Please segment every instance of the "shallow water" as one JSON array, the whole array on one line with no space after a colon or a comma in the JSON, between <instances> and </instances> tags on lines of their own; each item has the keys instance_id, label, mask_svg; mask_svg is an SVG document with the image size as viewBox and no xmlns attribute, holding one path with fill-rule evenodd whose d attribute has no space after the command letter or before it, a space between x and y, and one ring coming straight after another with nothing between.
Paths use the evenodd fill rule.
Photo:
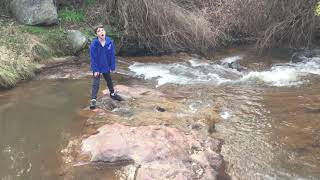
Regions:
<instances>
[{"instance_id":1,"label":"shallow water","mask_svg":"<svg viewBox=\"0 0 320 180\"><path fill-rule=\"evenodd\" d=\"M52 75L46 73L42 74L35 80L28 82L22 83L17 87L10 90L0 92L0 180L31 179L81 179L86 180L91 178L96 179L118 179L122 177L121 171L121 167L90 164L86 166L74 166L71 173L65 171L66 166L61 151L65 149L70 139L81 135L84 122L91 113L81 111L88 106L91 90L91 79L85 76L80 79L72 80L66 78L70 72L77 76L73 71L77 71L78 67L68 67L57 70L58 74ZM127 76L112 75L115 84L119 83L126 84L136 83L134 77L129 81ZM100 91L99 97L102 95L102 90L106 88L106 83L101 79ZM88 66L83 67L83 70L89 70ZM85 71L78 73L83 74L88 73Z\"/></svg>"},{"instance_id":2,"label":"shallow water","mask_svg":"<svg viewBox=\"0 0 320 180\"><path fill-rule=\"evenodd\" d=\"M190 108L190 113L197 113L198 109L209 105L219 107L221 119L216 125L216 130L212 135L224 140L222 154L227 162L227 171L232 179L320 179L320 82L320 63L318 57L314 58L309 61L296 64L290 63L290 57L284 52L275 52L270 55L257 56L251 48L232 49L221 52L217 52L212 60L208 60L195 55L164 56L160 57L124 58L120 59L118 74L115 78L115 83L129 85L142 84L163 90L171 88L188 98L186 102ZM65 148L68 140L79 132L85 118L77 113L87 106L90 90L90 81L83 76L81 80L68 80L68 71L60 76L61 80L37 80L21 84L12 90L0 92L0 179L59 179L64 177L61 169L61 149ZM79 166L74 168L74 179L86 179L94 177L96 179L121 179L121 167L112 167L92 164L88 166ZM242 72L223 67L219 63L239 59L241 64L249 68Z\"/></svg>"},{"instance_id":3,"label":"shallow water","mask_svg":"<svg viewBox=\"0 0 320 180\"><path fill-rule=\"evenodd\" d=\"M57 177L59 173L60 159L60 150L66 144L68 136L70 138L72 120L75 120L77 112L85 106L87 102L87 95L89 91L88 81L45 80L22 83L19 87L0 93L0 152L0 175L1 179L40 179L40 177Z\"/></svg>"},{"instance_id":4,"label":"shallow water","mask_svg":"<svg viewBox=\"0 0 320 180\"><path fill-rule=\"evenodd\" d=\"M219 90L219 94L214 96L214 99L221 98L225 103L222 109L223 112L227 112L229 116L221 120L216 126L216 130L214 136L224 139L225 143L222 149L222 153L228 163L228 172L233 179L318 179L320 176L320 149L319 145L320 117L319 109L320 105L320 96L319 98L320 86L315 87L295 88L256 88L256 89L245 87L225 87Z\"/></svg>"},{"instance_id":5,"label":"shallow water","mask_svg":"<svg viewBox=\"0 0 320 180\"><path fill-rule=\"evenodd\" d=\"M320 75L320 66L319 55L305 62L297 63L290 63L290 56L282 51L267 55L256 55L250 50L241 50L219 53L215 56L215 62L208 60L191 57L186 57L184 61L167 63L149 62L137 62L129 67L135 76L153 81L160 87L165 84L174 84L182 90L196 92L190 95L190 101L213 106L218 105L220 109L221 120L216 126L216 131L213 136L223 139L225 143L222 149L222 154L227 162L227 171L232 179L320 179ZM240 59L240 63L252 67L242 73L220 66L220 62L231 61L235 59ZM191 103L190 110L196 113L196 107ZM258 62L262 60L268 60L263 64Z\"/></svg>"}]
</instances>

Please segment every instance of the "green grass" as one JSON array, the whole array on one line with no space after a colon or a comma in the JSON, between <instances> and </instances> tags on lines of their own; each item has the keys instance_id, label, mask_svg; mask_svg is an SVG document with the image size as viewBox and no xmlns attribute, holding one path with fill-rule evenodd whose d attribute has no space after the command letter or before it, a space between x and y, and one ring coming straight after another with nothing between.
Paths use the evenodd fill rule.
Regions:
<instances>
[{"instance_id":1,"label":"green grass","mask_svg":"<svg viewBox=\"0 0 320 180\"><path fill-rule=\"evenodd\" d=\"M38 44L32 47L32 52L36 54L37 55L35 61L39 61L43 59L47 59L53 56L60 56L71 55L71 48L69 43L67 40L67 36L64 30L64 29L59 26L47 27L27 26L23 26L25 27L22 27L23 31L24 32L35 35L38 39L41 44Z\"/></svg>"},{"instance_id":2,"label":"green grass","mask_svg":"<svg viewBox=\"0 0 320 180\"><path fill-rule=\"evenodd\" d=\"M86 6L91 6L95 4L96 2L96 0L85 0L84 2Z\"/></svg>"},{"instance_id":3,"label":"green grass","mask_svg":"<svg viewBox=\"0 0 320 180\"><path fill-rule=\"evenodd\" d=\"M72 48L70 44L67 39L67 36L63 29L57 28L56 29L52 29L46 32L48 33L44 34L42 38L41 38L43 43L47 45L51 50L52 48L53 53L55 56L59 56L72 55Z\"/></svg>"},{"instance_id":4,"label":"green grass","mask_svg":"<svg viewBox=\"0 0 320 180\"><path fill-rule=\"evenodd\" d=\"M25 25L23 26L22 27L22 31L28 33L32 34L37 35L44 33L47 31L45 27L35 26L31 26Z\"/></svg>"},{"instance_id":5,"label":"green grass","mask_svg":"<svg viewBox=\"0 0 320 180\"><path fill-rule=\"evenodd\" d=\"M66 8L63 9L58 12L59 16L62 20L64 22L79 23L84 21L85 14L82 10L78 10Z\"/></svg>"},{"instance_id":6,"label":"green grass","mask_svg":"<svg viewBox=\"0 0 320 180\"><path fill-rule=\"evenodd\" d=\"M25 58L24 58L20 56L13 59L9 59L3 60L0 61L0 88L10 88L15 86L19 81L29 79L33 77L35 75L34 72L36 68L36 65Z\"/></svg>"},{"instance_id":7,"label":"green grass","mask_svg":"<svg viewBox=\"0 0 320 180\"><path fill-rule=\"evenodd\" d=\"M317 2L317 4L315 8L315 14L316 16L320 16L320 2Z\"/></svg>"},{"instance_id":8,"label":"green grass","mask_svg":"<svg viewBox=\"0 0 320 180\"><path fill-rule=\"evenodd\" d=\"M48 59L53 56L54 51L51 50L39 44L36 45L32 47L32 52L37 56L34 56L34 61L40 62L42 60Z\"/></svg>"},{"instance_id":9,"label":"green grass","mask_svg":"<svg viewBox=\"0 0 320 180\"><path fill-rule=\"evenodd\" d=\"M44 60L42 59L47 59L53 56L58 56L71 55L71 48L67 40L67 36L64 30L64 29L59 26L46 27L34 26L28 26L24 25L20 27L23 33L35 35L35 36L41 44L38 44L32 47L32 52L36 54L35 59L37 61ZM18 43L13 42L10 44L12 44L16 47L20 44L22 45L26 43L22 41L16 36L17 40L14 39L16 38L10 38L10 41L21 41Z\"/></svg>"}]
</instances>

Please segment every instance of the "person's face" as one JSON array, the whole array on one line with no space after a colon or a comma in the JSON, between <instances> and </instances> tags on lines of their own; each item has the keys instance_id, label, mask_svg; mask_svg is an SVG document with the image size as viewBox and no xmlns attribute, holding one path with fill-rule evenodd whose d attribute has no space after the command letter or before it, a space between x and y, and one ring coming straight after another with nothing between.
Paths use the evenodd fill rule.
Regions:
<instances>
[{"instance_id":1,"label":"person's face","mask_svg":"<svg viewBox=\"0 0 320 180\"><path fill-rule=\"evenodd\" d=\"M103 39L105 38L105 32L104 28L98 28L96 32L96 33L98 37L98 38Z\"/></svg>"}]
</instances>

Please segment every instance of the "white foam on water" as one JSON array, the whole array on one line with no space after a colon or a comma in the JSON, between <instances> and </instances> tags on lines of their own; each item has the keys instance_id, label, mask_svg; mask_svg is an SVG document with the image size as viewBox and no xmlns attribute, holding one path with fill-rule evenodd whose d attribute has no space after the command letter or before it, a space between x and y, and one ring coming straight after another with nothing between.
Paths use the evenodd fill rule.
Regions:
<instances>
[{"instance_id":1,"label":"white foam on water","mask_svg":"<svg viewBox=\"0 0 320 180\"><path fill-rule=\"evenodd\" d=\"M190 59L188 62L175 63L171 64L149 63L135 63L128 68L131 70L133 76L142 77L147 80L153 79L157 81L157 86L160 86L169 83L186 85L184 84L192 84L203 83L217 85L229 83L246 82L263 83L270 86L297 86L307 82L305 77L309 75L320 75L320 57L315 57L306 61L298 63L275 64L270 70L259 72L255 71L244 74L243 72L239 72L233 69L227 68L217 64L212 64L207 61L200 60L195 58ZM224 62L231 62L243 58L240 56L232 56L234 57L229 57L222 60Z\"/></svg>"},{"instance_id":2,"label":"white foam on water","mask_svg":"<svg viewBox=\"0 0 320 180\"><path fill-rule=\"evenodd\" d=\"M203 62L203 60L195 59L197 58L193 58L189 60L189 63L192 64L190 65L194 67L203 66L210 66L210 64L206 62Z\"/></svg>"},{"instance_id":3,"label":"white foam on water","mask_svg":"<svg viewBox=\"0 0 320 180\"><path fill-rule=\"evenodd\" d=\"M269 85L281 87L282 86L295 86L303 84L305 82L304 77L311 74L316 75L320 75L320 58L318 57L314 57L316 58L311 58L309 61L305 62L296 63L296 64L292 63L282 64L274 66L268 71L256 72L251 72L241 78L240 81L261 81Z\"/></svg>"},{"instance_id":4,"label":"white foam on water","mask_svg":"<svg viewBox=\"0 0 320 180\"><path fill-rule=\"evenodd\" d=\"M226 112L221 112L220 115L222 118L226 120L227 119L230 117L230 113L225 111Z\"/></svg>"},{"instance_id":5,"label":"white foam on water","mask_svg":"<svg viewBox=\"0 0 320 180\"><path fill-rule=\"evenodd\" d=\"M293 69L289 68L276 68L269 71L257 72L251 72L243 77L241 80L244 81L262 81L268 84L268 85L277 86L290 86L299 85L303 83L300 79L299 77L300 77Z\"/></svg>"},{"instance_id":6,"label":"white foam on water","mask_svg":"<svg viewBox=\"0 0 320 180\"><path fill-rule=\"evenodd\" d=\"M147 64L139 63L135 63L128 68L133 72L134 72L134 76L142 77L147 80L153 79L157 80L159 86L169 83L178 84L189 84L204 83L219 84L231 81L222 77L215 73L215 71L210 69L217 69L216 65L211 65L207 63L199 64L195 65L193 61L193 66L191 66L186 63L161 64L153 63L145 63Z\"/></svg>"},{"instance_id":7,"label":"white foam on water","mask_svg":"<svg viewBox=\"0 0 320 180\"><path fill-rule=\"evenodd\" d=\"M186 84L191 81L193 80L188 77L180 74L178 74L172 73L170 69L177 68L178 65L179 67L179 64L157 64L153 63L147 64L139 63L135 63L129 67L130 70L134 72L136 76L143 76L146 80L155 79L158 81L158 86L165 85L163 84L169 83L182 84Z\"/></svg>"},{"instance_id":8,"label":"white foam on water","mask_svg":"<svg viewBox=\"0 0 320 180\"><path fill-rule=\"evenodd\" d=\"M231 63L238 60L241 60L243 58L240 56L231 56L233 57L228 57L221 60L222 63Z\"/></svg>"}]
</instances>

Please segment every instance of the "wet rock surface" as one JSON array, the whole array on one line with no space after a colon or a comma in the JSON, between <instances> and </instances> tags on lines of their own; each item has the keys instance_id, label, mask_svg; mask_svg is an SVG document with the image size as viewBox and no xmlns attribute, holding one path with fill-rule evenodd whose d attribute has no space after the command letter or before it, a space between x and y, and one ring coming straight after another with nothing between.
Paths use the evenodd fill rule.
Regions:
<instances>
[{"instance_id":1,"label":"wet rock surface","mask_svg":"<svg viewBox=\"0 0 320 180\"><path fill-rule=\"evenodd\" d=\"M234 69L238 71L241 71L246 69L246 68L240 65L240 63L241 57L235 57L233 58L225 59L221 61L221 65L225 67L225 68L229 68Z\"/></svg>"},{"instance_id":2,"label":"wet rock surface","mask_svg":"<svg viewBox=\"0 0 320 180\"><path fill-rule=\"evenodd\" d=\"M315 56L314 52L313 52L309 50L297 50L299 51L294 52L291 57L291 62L295 63L299 63L302 62L307 61L314 56Z\"/></svg>"},{"instance_id":3,"label":"wet rock surface","mask_svg":"<svg viewBox=\"0 0 320 180\"><path fill-rule=\"evenodd\" d=\"M91 155L91 161L98 162L116 163L131 162L137 165L137 170L135 175L137 179L192 179L196 178L203 179L216 179L223 168L223 158L215 150L219 150L220 142L209 137L203 137L195 132L185 133L175 128L163 126L147 126L133 127L116 124L111 125L105 125L98 129L99 133L91 136L82 142L82 152Z\"/></svg>"},{"instance_id":4,"label":"wet rock surface","mask_svg":"<svg viewBox=\"0 0 320 180\"><path fill-rule=\"evenodd\" d=\"M70 142L68 146L64 151L69 164L82 164L81 169L89 168L93 165L113 167L124 167L120 170L125 179L135 177L131 179L217 179L225 176L224 163L223 158L219 153L222 145L222 141L211 137L210 132L218 118L214 110L207 107L196 113L188 113L189 107L187 101L183 96L179 96L173 91L164 93L158 89L153 89L137 85L132 87L121 85L117 85L114 89L126 100L121 102L112 100L109 96L108 89L103 91L104 96L98 100L98 108L94 111L89 111L87 107L81 113L89 118L84 122L84 126L81 138ZM67 173L66 177L75 177L76 175L71 173Z\"/></svg>"},{"instance_id":5,"label":"wet rock surface","mask_svg":"<svg viewBox=\"0 0 320 180\"><path fill-rule=\"evenodd\" d=\"M39 79L81 79L92 76L92 72L90 72L88 66L87 68L87 64L77 58L78 57L72 56L68 56L66 57L56 58L52 58L50 59L39 67L39 75L41 75L36 78Z\"/></svg>"}]
</instances>

